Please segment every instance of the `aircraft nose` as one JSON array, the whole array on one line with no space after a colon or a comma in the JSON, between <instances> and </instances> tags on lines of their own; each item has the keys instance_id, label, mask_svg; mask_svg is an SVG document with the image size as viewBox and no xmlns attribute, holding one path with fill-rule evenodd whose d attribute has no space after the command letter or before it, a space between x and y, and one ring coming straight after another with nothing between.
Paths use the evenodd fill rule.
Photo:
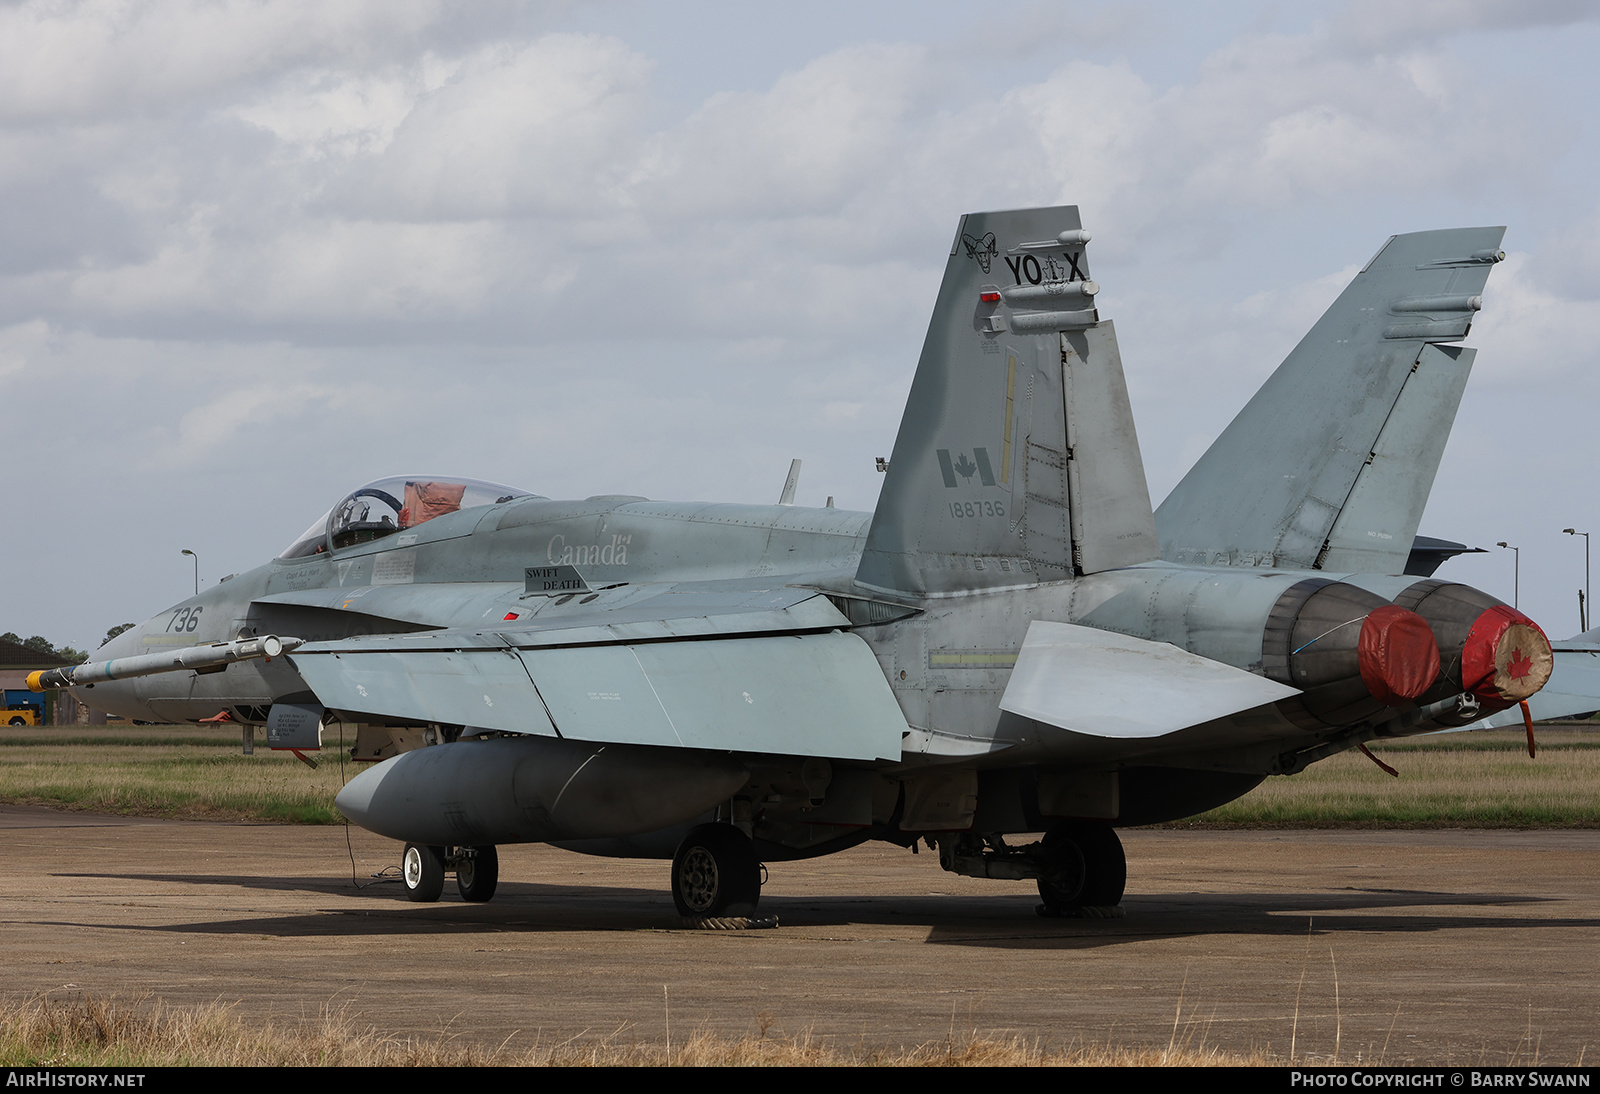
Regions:
<instances>
[{"instance_id":1,"label":"aircraft nose","mask_svg":"<svg viewBox=\"0 0 1600 1094\"><path fill-rule=\"evenodd\" d=\"M159 720L138 697L136 689L139 681L133 679L123 680L99 680L91 686L75 687L71 690L80 702L92 709L119 716L142 720ZM90 661L100 662L147 653L142 638L150 625L148 622L117 635L90 655Z\"/></svg>"},{"instance_id":2,"label":"aircraft nose","mask_svg":"<svg viewBox=\"0 0 1600 1094\"><path fill-rule=\"evenodd\" d=\"M141 641L147 624L131 628L112 638L92 654L90 660L101 661L130 656L144 652Z\"/></svg>"}]
</instances>

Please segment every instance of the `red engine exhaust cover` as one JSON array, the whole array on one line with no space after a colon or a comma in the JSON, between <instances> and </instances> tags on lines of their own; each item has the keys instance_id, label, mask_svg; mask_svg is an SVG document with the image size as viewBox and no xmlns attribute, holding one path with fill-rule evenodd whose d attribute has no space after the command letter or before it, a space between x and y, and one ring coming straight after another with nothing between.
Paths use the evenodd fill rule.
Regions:
<instances>
[{"instance_id":1,"label":"red engine exhaust cover","mask_svg":"<svg viewBox=\"0 0 1600 1094\"><path fill-rule=\"evenodd\" d=\"M1372 610L1362 624L1358 644L1358 662L1361 679L1373 697L1391 708L1416 700L1432 686L1440 671L1439 649L1432 630L1426 620L1412 611L1390 604Z\"/></svg>"},{"instance_id":2,"label":"red engine exhaust cover","mask_svg":"<svg viewBox=\"0 0 1600 1094\"><path fill-rule=\"evenodd\" d=\"M1495 605L1483 611L1472 625L1462 649L1462 686L1484 702L1501 709L1531 697L1543 687L1553 671L1553 656L1548 639L1536 623L1516 609L1505 605Z\"/></svg>"}]
</instances>

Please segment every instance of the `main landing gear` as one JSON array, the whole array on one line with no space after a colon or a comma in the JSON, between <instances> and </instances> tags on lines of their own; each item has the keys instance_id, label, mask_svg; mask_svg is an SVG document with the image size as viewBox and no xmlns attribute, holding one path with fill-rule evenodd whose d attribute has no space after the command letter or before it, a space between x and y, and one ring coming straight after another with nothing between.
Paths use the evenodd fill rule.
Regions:
<instances>
[{"instance_id":1,"label":"main landing gear","mask_svg":"<svg viewBox=\"0 0 1600 1094\"><path fill-rule=\"evenodd\" d=\"M1126 881L1126 859L1120 840L1112 827L1104 822L1080 820L1058 822L1046 832L1036 857L1038 889L1043 902L1037 907L1038 915L1049 917L1071 916L1098 917L1112 915L1123 895Z\"/></svg>"},{"instance_id":2,"label":"main landing gear","mask_svg":"<svg viewBox=\"0 0 1600 1094\"><path fill-rule=\"evenodd\" d=\"M672 888L675 905L682 916L693 918L753 917L761 891L761 867L752 842L739 828L727 823L708 823L693 828L678 847L672 866Z\"/></svg>"},{"instance_id":3,"label":"main landing gear","mask_svg":"<svg viewBox=\"0 0 1600 1094\"><path fill-rule=\"evenodd\" d=\"M455 872L458 891L465 902L482 902L490 900L498 885L498 858L495 846L467 847L408 844L403 852L402 877L409 900L424 903L437 901L442 894L447 867Z\"/></svg>"},{"instance_id":4,"label":"main landing gear","mask_svg":"<svg viewBox=\"0 0 1600 1094\"><path fill-rule=\"evenodd\" d=\"M1119 906L1126 882L1126 861L1118 835L1108 823L1092 820L1058 820L1049 827L1042 841L1021 847L1007 846L1000 834L981 835L971 832L936 834L925 837L938 851L942 869L966 876L995 879L1035 880L1043 903L1037 906L1038 915L1050 917L1117 918L1122 914Z\"/></svg>"}]
</instances>

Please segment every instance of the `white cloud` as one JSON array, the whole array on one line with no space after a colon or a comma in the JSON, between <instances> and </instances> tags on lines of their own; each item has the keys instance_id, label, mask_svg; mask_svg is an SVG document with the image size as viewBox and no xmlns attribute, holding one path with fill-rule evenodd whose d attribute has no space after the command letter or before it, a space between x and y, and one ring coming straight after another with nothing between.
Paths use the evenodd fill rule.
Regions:
<instances>
[{"instance_id":1,"label":"white cloud","mask_svg":"<svg viewBox=\"0 0 1600 1094\"><path fill-rule=\"evenodd\" d=\"M1127 66L1069 62L1043 82L1014 90L1001 107L1020 113L1013 126L1030 134L1038 149L1037 165L1022 161L1047 179L1051 198L1081 205L1086 210L1107 210L1127 203L1131 194L1143 191L1147 182L1145 155L1162 109L1157 93Z\"/></svg>"},{"instance_id":2,"label":"white cloud","mask_svg":"<svg viewBox=\"0 0 1600 1094\"><path fill-rule=\"evenodd\" d=\"M40 358L47 350L51 335L50 327L44 320L37 319L0 328L0 379L21 373Z\"/></svg>"},{"instance_id":3,"label":"white cloud","mask_svg":"<svg viewBox=\"0 0 1600 1094\"><path fill-rule=\"evenodd\" d=\"M261 127L302 155L312 158L380 153L388 147L398 127L413 108L422 89L420 76L391 68L375 73L329 70L293 72L267 94L232 108L231 113L248 123Z\"/></svg>"},{"instance_id":4,"label":"white cloud","mask_svg":"<svg viewBox=\"0 0 1600 1094\"><path fill-rule=\"evenodd\" d=\"M1262 37L1238 40L1207 63L1198 82L1165 94L1151 144L1139 150L1165 177L1161 181L1181 185L1187 207L1279 207L1308 199L1348 197L1356 193L1391 194L1397 189L1446 186L1477 169L1485 128L1515 129L1516 112L1470 92L1453 66L1427 66L1381 58L1348 58L1321 48L1315 38ZM1441 94L1441 85L1452 85L1452 94Z\"/></svg>"},{"instance_id":5,"label":"white cloud","mask_svg":"<svg viewBox=\"0 0 1600 1094\"><path fill-rule=\"evenodd\" d=\"M1544 384L1593 374L1594 331L1600 328L1600 300L1571 297L1541 282L1534 274L1529 254L1512 252L1492 273L1484 293L1484 308L1475 322L1470 343L1479 347L1478 363L1474 367L1475 382L1481 386L1490 384L1526 387L1529 383Z\"/></svg>"},{"instance_id":6,"label":"white cloud","mask_svg":"<svg viewBox=\"0 0 1600 1094\"><path fill-rule=\"evenodd\" d=\"M680 217L750 218L770 219L834 214L855 195L895 171L920 127L904 124L923 86L932 82L925 50L913 47L860 46L842 49L778 77L770 90L759 93L726 93L715 96L683 124L656 136L632 182L639 198Z\"/></svg>"},{"instance_id":7,"label":"white cloud","mask_svg":"<svg viewBox=\"0 0 1600 1094\"><path fill-rule=\"evenodd\" d=\"M966 84L952 101L944 52L917 45L847 45L777 77L766 91L716 94L683 120L648 130L650 60L615 37L550 32L449 53L423 37L402 51L389 31L361 36L355 17L329 31L339 64L312 63L309 53L283 53L219 116L260 136L204 154L183 128L138 132L138 147L95 146L90 171L99 194L122 213L140 247L29 281L30 292L76 318L158 316L171 332L186 314L207 316L206 337L221 323L301 323L301 338L386 318L402 326L452 317L521 330L551 309L618 333L804 326L817 331L867 298L898 318L924 288L915 271L929 261L908 249L963 208L1069 200L1084 206L1103 257L1148 248L1153 235L1180 234L1193 249L1210 249L1224 219L1313 200L1440 186L1441 175L1474 170L1458 75L1447 62L1350 60L1313 36L1243 37L1208 61L1194 82L1159 93L1126 64L1070 60L1044 78L985 98ZM1444 133L1418 155L1417 130ZM291 27L312 16L291 5L282 17Z\"/></svg>"},{"instance_id":8,"label":"white cloud","mask_svg":"<svg viewBox=\"0 0 1600 1094\"><path fill-rule=\"evenodd\" d=\"M420 96L383 153L346 181L342 196L347 208L385 209L392 215L419 219L591 215L607 211L618 203L621 174L631 168L642 135L638 130L649 63L615 39L552 33L523 44L489 46L467 58L444 84Z\"/></svg>"},{"instance_id":9,"label":"white cloud","mask_svg":"<svg viewBox=\"0 0 1600 1094\"><path fill-rule=\"evenodd\" d=\"M442 5L432 0L354 0L333 4L299 0L259 3L248 0L87 0L78 4L33 0L0 8L0 118L30 120L82 118L97 113L123 114L212 92L291 66L343 54L362 61L408 42L440 15Z\"/></svg>"},{"instance_id":10,"label":"white cloud","mask_svg":"<svg viewBox=\"0 0 1600 1094\"><path fill-rule=\"evenodd\" d=\"M75 303L90 314L125 319L173 320L183 317L214 317L233 323L323 322L342 326L376 321L407 322L477 314L507 273L500 231L486 222L430 224L358 221L291 223L246 251L228 246L213 210L198 210L181 237L175 237L147 262L80 272L70 282Z\"/></svg>"},{"instance_id":11,"label":"white cloud","mask_svg":"<svg viewBox=\"0 0 1600 1094\"><path fill-rule=\"evenodd\" d=\"M1445 37L1474 31L1526 29L1568 25L1600 18L1600 8L1591 0L1409 0L1405 3L1395 3L1390 0L1349 0L1328 24L1329 36L1341 46L1355 50L1414 49L1428 46Z\"/></svg>"},{"instance_id":12,"label":"white cloud","mask_svg":"<svg viewBox=\"0 0 1600 1094\"><path fill-rule=\"evenodd\" d=\"M1570 213L1570 221L1558 225L1556 230L1538 241L1538 268L1545 280L1564 286L1570 294L1586 299L1600 298L1600 208L1585 214L1575 210Z\"/></svg>"},{"instance_id":13,"label":"white cloud","mask_svg":"<svg viewBox=\"0 0 1600 1094\"><path fill-rule=\"evenodd\" d=\"M478 313L485 298L506 273L497 228L485 222L423 224L347 221L305 226L272 239L259 266L235 261L228 270L233 287L250 293L252 312L261 317L314 317L334 321L381 319L403 321Z\"/></svg>"},{"instance_id":14,"label":"white cloud","mask_svg":"<svg viewBox=\"0 0 1600 1094\"><path fill-rule=\"evenodd\" d=\"M352 400L349 391L303 382L263 383L228 391L206 403L190 410L178 420L175 437L158 452L147 452L156 466L169 465L186 460L203 461L220 455L234 444L247 428L259 430L286 416L307 414L311 407Z\"/></svg>"}]
</instances>

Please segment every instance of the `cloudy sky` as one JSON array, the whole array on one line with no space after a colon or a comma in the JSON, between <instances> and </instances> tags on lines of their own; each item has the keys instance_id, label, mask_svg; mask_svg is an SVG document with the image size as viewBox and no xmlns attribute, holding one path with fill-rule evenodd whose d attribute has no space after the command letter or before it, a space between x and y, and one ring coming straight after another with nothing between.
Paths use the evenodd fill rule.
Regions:
<instances>
[{"instance_id":1,"label":"cloudy sky","mask_svg":"<svg viewBox=\"0 0 1600 1094\"><path fill-rule=\"evenodd\" d=\"M145 618L190 592L194 549L203 584L265 562L353 485L387 474L440 471L501 481L560 498L619 491L671 499L775 501L791 457L805 459L799 502L871 509L879 483L872 457L889 453L952 232L962 211L1067 202L1082 207L1104 315L1116 319L1153 495L1164 495L1389 233L1471 224L1506 224L1507 261L1494 270L1471 341L1481 353L1421 531L1491 548L1441 572L1512 598L1511 542L1522 547L1521 603L1556 636L1575 632L1584 545L1561 528L1599 529L1591 439L1600 398L1593 344L1600 331L1600 3L1593 0L1162 3L799 3L83 2L0 5L0 400L9 515L0 542L0 628L91 649L111 624Z\"/></svg>"}]
</instances>

